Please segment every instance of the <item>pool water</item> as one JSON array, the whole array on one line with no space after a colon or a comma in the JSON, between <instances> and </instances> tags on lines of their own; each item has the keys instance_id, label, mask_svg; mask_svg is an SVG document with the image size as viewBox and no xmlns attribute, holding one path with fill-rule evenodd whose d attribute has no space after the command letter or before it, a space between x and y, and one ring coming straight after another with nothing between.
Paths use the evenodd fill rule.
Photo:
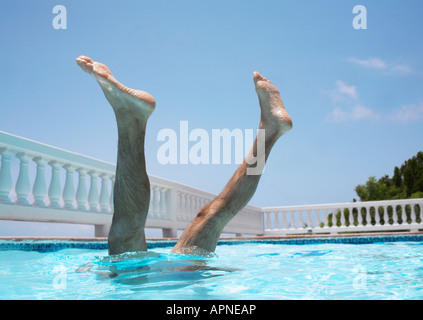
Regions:
<instances>
[{"instance_id":1,"label":"pool water","mask_svg":"<svg viewBox=\"0 0 423 320\"><path fill-rule=\"evenodd\" d=\"M291 245L264 243L248 243L233 245L218 245L215 256L209 257L186 256L170 254L171 247L155 248L146 253L137 253L111 257L107 255L107 250L65 249L53 252L45 252L12 250L0 251L0 299L174 299L178 300L235 299L239 300L266 299L423 299L423 242L385 242L369 244L347 244L329 243L301 245Z\"/></svg>"}]
</instances>

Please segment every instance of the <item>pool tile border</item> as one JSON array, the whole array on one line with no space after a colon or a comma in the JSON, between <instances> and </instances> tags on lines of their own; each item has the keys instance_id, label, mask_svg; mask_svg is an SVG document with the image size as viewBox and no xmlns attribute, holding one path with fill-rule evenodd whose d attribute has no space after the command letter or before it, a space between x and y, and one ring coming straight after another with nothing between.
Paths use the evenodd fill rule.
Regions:
<instances>
[{"instance_id":1,"label":"pool tile border","mask_svg":"<svg viewBox=\"0 0 423 320\"><path fill-rule=\"evenodd\" d=\"M344 244L368 244L382 242L423 242L423 231L416 233L405 233L397 234L391 233L387 234L341 235L336 236L332 235L310 236L306 237L302 236L268 237L236 238L221 238L218 245L238 245L248 243L277 244L292 245L323 244L335 243ZM108 249L107 238L44 238L22 237L0 237L0 251L16 250L27 251L52 252L67 249L81 249L104 250ZM173 247L178 239L151 239L146 241L149 249L164 247Z\"/></svg>"},{"instance_id":2,"label":"pool tile border","mask_svg":"<svg viewBox=\"0 0 423 320\"><path fill-rule=\"evenodd\" d=\"M408 235L383 235L361 236L357 236L339 237L341 236L327 237L303 238L304 237L292 238L283 238L255 239L233 240L223 240L218 243L223 245L236 245L242 243L260 243L275 244L296 245L319 244L327 244L331 243L346 244L369 244L383 242L423 242L423 234L412 234Z\"/></svg>"}]
</instances>

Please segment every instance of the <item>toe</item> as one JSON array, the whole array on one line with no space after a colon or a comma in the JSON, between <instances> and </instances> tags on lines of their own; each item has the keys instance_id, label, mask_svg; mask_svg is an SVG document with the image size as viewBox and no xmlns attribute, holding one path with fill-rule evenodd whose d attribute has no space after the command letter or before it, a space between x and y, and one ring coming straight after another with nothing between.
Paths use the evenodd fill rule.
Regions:
<instances>
[{"instance_id":1,"label":"toe","mask_svg":"<svg viewBox=\"0 0 423 320\"><path fill-rule=\"evenodd\" d=\"M76 60L77 64L84 68L90 68L92 65L93 61L89 57L83 56L79 56Z\"/></svg>"},{"instance_id":2,"label":"toe","mask_svg":"<svg viewBox=\"0 0 423 320\"><path fill-rule=\"evenodd\" d=\"M259 73L255 71L253 77L254 82L256 86L256 87L266 83L270 83L270 81L265 77L264 77ZM259 83L260 82L262 83Z\"/></svg>"},{"instance_id":3,"label":"toe","mask_svg":"<svg viewBox=\"0 0 423 320\"><path fill-rule=\"evenodd\" d=\"M254 71L253 76L253 80L256 85L258 81L260 81L264 80L264 77L260 75L260 73L256 71Z\"/></svg>"},{"instance_id":4,"label":"toe","mask_svg":"<svg viewBox=\"0 0 423 320\"><path fill-rule=\"evenodd\" d=\"M91 58L90 58L86 56L82 55L77 58L78 61L78 59L87 63L91 63L93 62Z\"/></svg>"},{"instance_id":5,"label":"toe","mask_svg":"<svg viewBox=\"0 0 423 320\"><path fill-rule=\"evenodd\" d=\"M81 56L76 59L76 63L86 72L90 72L92 70L93 66L93 62L90 58L83 56Z\"/></svg>"}]
</instances>

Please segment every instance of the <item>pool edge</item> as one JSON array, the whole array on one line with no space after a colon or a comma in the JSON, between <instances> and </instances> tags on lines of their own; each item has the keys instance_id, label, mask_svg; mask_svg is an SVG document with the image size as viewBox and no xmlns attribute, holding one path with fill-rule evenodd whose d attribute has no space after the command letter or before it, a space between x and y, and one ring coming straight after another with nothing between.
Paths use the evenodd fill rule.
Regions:
<instances>
[{"instance_id":1,"label":"pool edge","mask_svg":"<svg viewBox=\"0 0 423 320\"><path fill-rule=\"evenodd\" d=\"M258 236L236 237L223 237L219 238L219 241L232 240L265 240L302 239L332 238L370 237L391 236L423 235L422 230L417 232L379 232L338 234L330 234L292 235L270 236ZM4 240L23 241L27 240L36 241L55 241L59 240L68 241L79 241L84 242L107 241L107 237L78 237L66 236L62 237L48 236L0 236L0 240ZM177 238L166 237L168 238L146 238L147 241L152 242L172 241L176 241L179 239Z\"/></svg>"}]
</instances>

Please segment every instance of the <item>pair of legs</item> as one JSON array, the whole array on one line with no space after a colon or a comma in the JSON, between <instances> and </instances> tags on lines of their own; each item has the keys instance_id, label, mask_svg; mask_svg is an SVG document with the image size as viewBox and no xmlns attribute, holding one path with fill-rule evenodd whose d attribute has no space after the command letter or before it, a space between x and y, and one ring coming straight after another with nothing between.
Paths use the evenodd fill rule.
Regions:
<instances>
[{"instance_id":1,"label":"pair of legs","mask_svg":"<svg viewBox=\"0 0 423 320\"><path fill-rule=\"evenodd\" d=\"M147 251L144 230L149 207L150 193L150 186L145 164L144 145L147 122L155 107L155 100L151 95L143 91L130 89L118 82L107 67L84 56L80 56L76 60L78 65L96 79L113 109L116 117L118 132L118 154L116 174L114 189L114 211L112 223L108 238L110 255L134 251ZM258 142L257 137L252 148L223 190L215 199L201 209L195 218L184 231L172 252L177 253L199 254L214 251L221 233L226 225L249 201L255 192L262 174L248 174L248 169L254 169L257 164L255 160L258 155ZM261 110L261 115L259 128L262 135L260 141L264 141L264 155L266 161L275 142L284 134L292 128L292 121L285 109L278 90L272 83L255 71L253 78Z\"/></svg>"}]
</instances>

